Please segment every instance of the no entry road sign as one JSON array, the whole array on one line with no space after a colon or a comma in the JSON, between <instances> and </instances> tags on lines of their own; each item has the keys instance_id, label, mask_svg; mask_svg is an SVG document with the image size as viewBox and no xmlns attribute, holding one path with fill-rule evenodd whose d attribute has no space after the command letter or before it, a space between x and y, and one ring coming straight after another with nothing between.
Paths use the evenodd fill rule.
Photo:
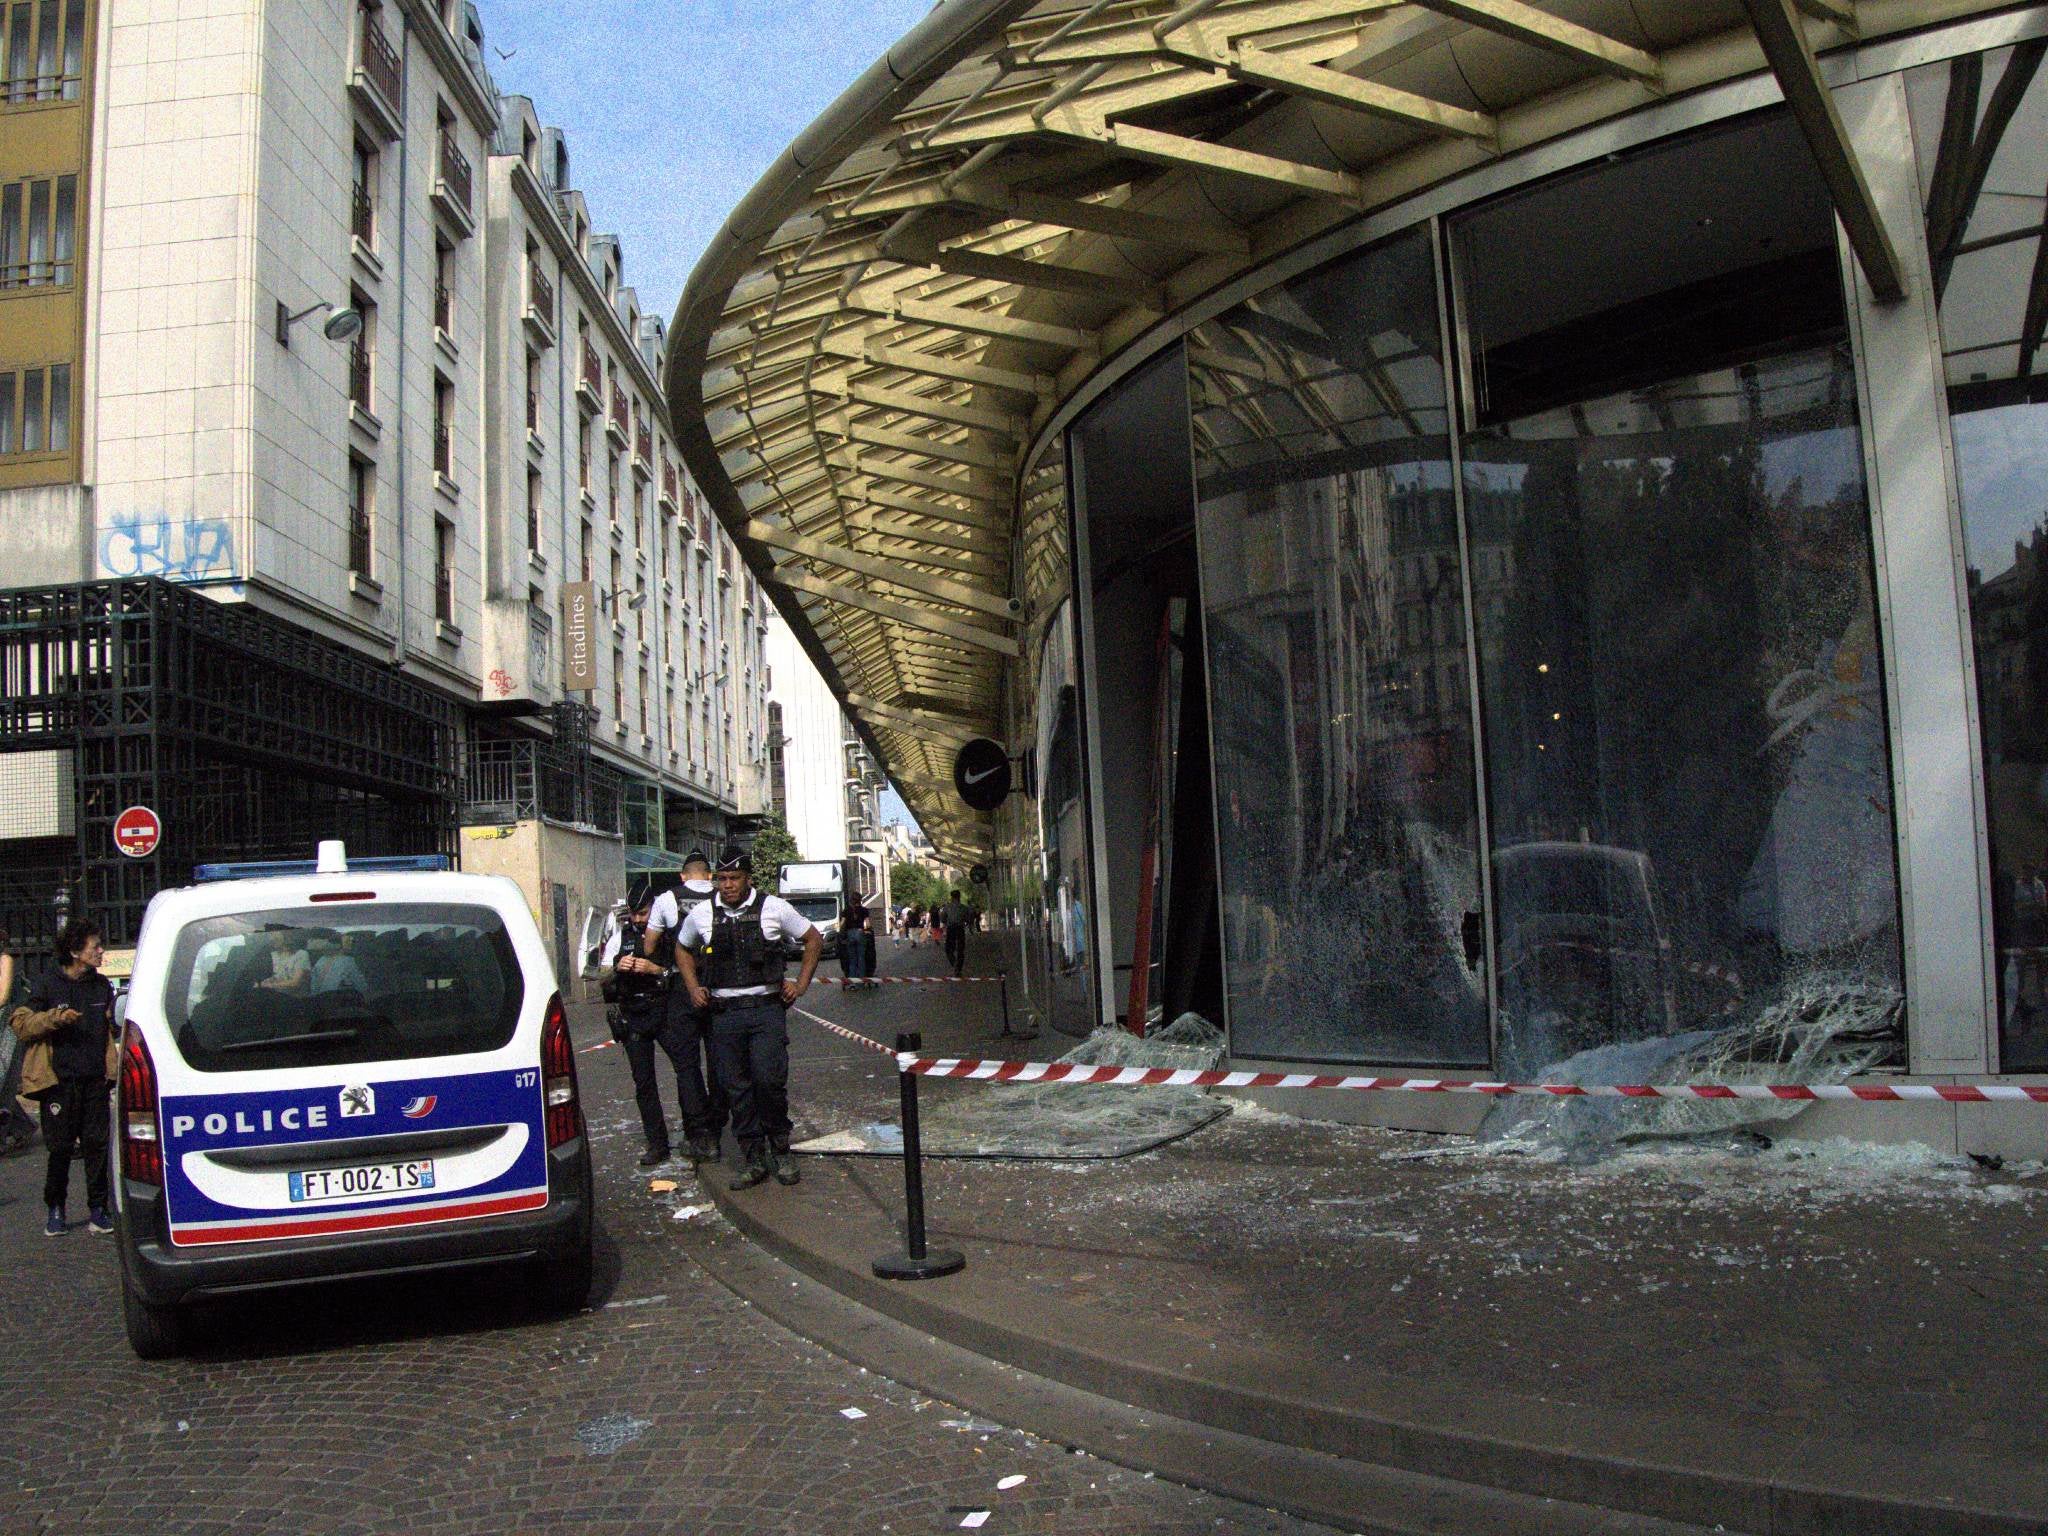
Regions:
<instances>
[{"instance_id":1,"label":"no entry road sign","mask_svg":"<svg viewBox=\"0 0 2048 1536\"><path fill-rule=\"evenodd\" d=\"M131 858L147 857L155 851L161 838L161 825L159 817L152 809L144 806L131 806L119 814L114 825L113 834L115 845L120 853Z\"/></svg>"}]
</instances>

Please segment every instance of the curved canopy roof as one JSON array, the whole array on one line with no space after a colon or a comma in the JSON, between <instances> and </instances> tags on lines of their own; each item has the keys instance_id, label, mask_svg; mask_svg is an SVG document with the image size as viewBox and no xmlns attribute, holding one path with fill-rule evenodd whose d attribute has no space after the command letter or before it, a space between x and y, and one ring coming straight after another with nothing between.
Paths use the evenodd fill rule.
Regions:
<instances>
[{"instance_id":1,"label":"curved canopy roof","mask_svg":"<svg viewBox=\"0 0 2048 1536\"><path fill-rule=\"evenodd\" d=\"M950 784L954 746L972 735L1001 735L1002 668L1023 643L1013 566L1021 456L1058 404L1117 350L1193 299L1321 231L1466 170L1670 96L1771 67L1799 118L1875 291L1897 291L1899 269L1814 66L1814 51L1995 7L1986 0L1188 0L946 0L857 82L783 156L740 206L692 276L671 331L666 380L676 438L700 485L939 848L962 861L987 853L988 825L961 807Z\"/></svg>"}]
</instances>

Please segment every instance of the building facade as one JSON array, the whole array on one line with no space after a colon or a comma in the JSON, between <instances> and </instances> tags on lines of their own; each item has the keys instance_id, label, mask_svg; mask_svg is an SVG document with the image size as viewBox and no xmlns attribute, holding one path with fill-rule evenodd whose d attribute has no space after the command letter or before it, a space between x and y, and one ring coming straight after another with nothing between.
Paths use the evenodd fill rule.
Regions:
<instances>
[{"instance_id":1,"label":"building facade","mask_svg":"<svg viewBox=\"0 0 2048 1536\"><path fill-rule=\"evenodd\" d=\"M206 858L301 855L315 834L382 851L460 850L465 863L519 874L564 960L573 919L623 885L625 868L742 831L766 803L764 603L680 462L658 388L664 327L641 311L616 239L594 231L561 135L490 79L479 12L458 0L314 0L220 5L174 20L141 0L39 3L5 6L0 41L0 259L0 580L10 595L9 694L32 702L0 724L0 769L31 807L0 827L0 905L31 906L67 882L123 935L149 892ZM122 723L75 699L134 694L136 681L105 660L105 636L150 633L159 655L218 638L191 598L231 611L264 663L205 677L184 666L156 673L125 724L148 748L119 747ZM164 819L163 847L135 862L113 853L108 825L124 803L150 803ZM249 723L194 731L197 703ZM351 751L352 714L371 740Z\"/></svg>"},{"instance_id":2,"label":"building facade","mask_svg":"<svg viewBox=\"0 0 2048 1536\"><path fill-rule=\"evenodd\" d=\"M887 903L887 866L880 829L879 796L886 782L875 756L859 738L841 706L780 615L770 613L765 650L770 671L769 699L777 722L778 775L770 794L804 859L859 861L863 896Z\"/></svg>"},{"instance_id":3,"label":"building facade","mask_svg":"<svg viewBox=\"0 0 2048 1536\"><path fill-rule=\"evenodd\" d=\"M1197 1010L1226 1024L1235 1059L1472 1077L1722 1071L2028 1078L2048 1068L2038 568L2048 431L2042 400L2048 9L1966 4L1231 5L990 3L938 12L823 119L802 160L753 192L679 306L668 383L686 454L783 610L810 633L906 797L946 851L996 865L998 904L1022 911L1033 1008L1070 1032ZM2038 1132L2025 1112L1938 1104L1885 1116L1810 1111L1802 1127L2010 1151ZM1021 791L984 819L952 797L952 750L973 734L1010 746ZM1447 1126L1484 1110L1436 1098L1366 1108Z\"/></svg>"}]
</instances>

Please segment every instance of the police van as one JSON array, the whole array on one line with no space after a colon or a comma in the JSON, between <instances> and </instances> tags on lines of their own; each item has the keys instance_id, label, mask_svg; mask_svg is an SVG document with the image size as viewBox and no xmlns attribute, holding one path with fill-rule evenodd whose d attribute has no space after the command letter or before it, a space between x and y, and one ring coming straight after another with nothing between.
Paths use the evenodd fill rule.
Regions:
<instances>
[{"instance_id":1,"label":"police van","mask_svg":"<svg viewBox=\"0 0 2048 1536\"><path fill-rule=\"evenodd\" d=\"M544 1300L565 1310L584 1304L592 1269L592 1174L565 1011L541 937L519 889L507 879L447 873L438 858L348 861L341 843L323 843L315 864L201 867L199 884L157 894L146 911L125 1000L115 1112L116 1204L126 1327L135 1353L153 1359L182 1347L186 1302L317 1281L485 1264L527 1264Z\"/></svg>"}]
</instances>

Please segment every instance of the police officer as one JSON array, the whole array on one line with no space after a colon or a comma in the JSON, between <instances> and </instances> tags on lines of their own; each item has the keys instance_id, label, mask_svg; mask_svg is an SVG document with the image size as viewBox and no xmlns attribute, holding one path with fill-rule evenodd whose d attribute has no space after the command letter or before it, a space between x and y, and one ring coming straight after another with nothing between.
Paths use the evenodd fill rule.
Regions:
<instances>
[{"instance_id":1,"label":"police officer","mask_svg":"<svg viewBox=\"0 0 2048 1536\"><path fill-rule=\"evenodd\" d=\"M739 853L720 860L715 873L716 897L693 908L684 920L676 942L679 967L693 1004L713 1012L712 1044L718 1075L730 1102L742 1161L730 1184L735 1190L753 1187L771 1176L784 1185L795 1185L801 1176L790 1152L786 1009L807 991L822 950L822 936L789 902L753 890L751 858ZM784 943L802 941L801 971L794 981L784 979Z\"/></svg>"},{"instance_id":2,"label":"police officer","mask_svg":"<svg viewBox=\"0 0 2048 1536\"><path fill-rule=\"evenodd\" d=\"M712 1013L695 1005L686 986L676 985L668 995L670 1030L686 1049L686 1060L677 1059L678 1082L691 1156L695 1161L715 1161L729 1113L728 1099L718 1077L711 1043ZM702 850L692 850L683 861L681 888L663 892L653 903L641 941L643 953L672 966L682 914L713 897L712 866Z\"/></svg>"},{"instance_id":3,"label":"police officer","mask_svg":"<svg viewBox=\"0 0 2048 1536\"><path fill-rule=\"evenodd\" d=\"M614 1036L626 1053L647 1146L639 1165L651 1168L667 1161L671 1156L668 1129L656 1074L656 1045L668 1055L678 1075L679 1097L684 1098L687 1128L687 1093L681 1089L689 1054L669 1026L668 999L673 976L668 965L641 953L641 937L648 917L649 899L644 890L632 896L607 957L613 973L605 989L616 1010Z\"/></svg>"}]
</instances>

